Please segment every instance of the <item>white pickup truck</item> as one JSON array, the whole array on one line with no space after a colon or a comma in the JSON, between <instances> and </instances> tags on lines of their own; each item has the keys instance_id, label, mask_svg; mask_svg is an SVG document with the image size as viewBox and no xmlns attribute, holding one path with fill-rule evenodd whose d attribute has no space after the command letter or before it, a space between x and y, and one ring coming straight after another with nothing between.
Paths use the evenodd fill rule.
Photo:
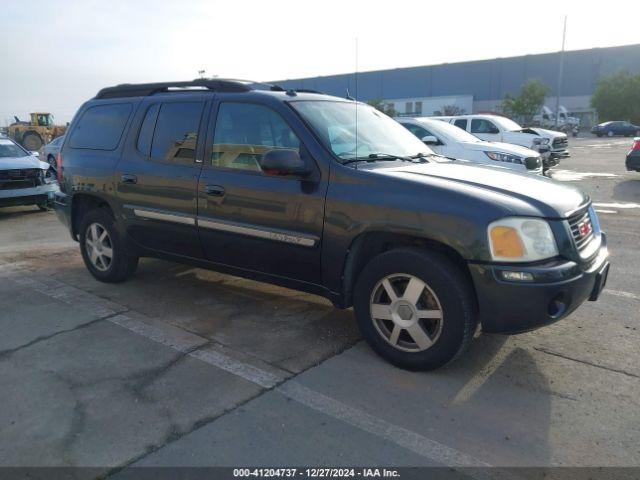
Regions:
<instances>
[{"instance_id":1,"label":"white pickup truck","mask_svg":"<svg viewBox=\"0 0 640 480\"><path fill-rule=\"evenodd\" d=\"M523 146L537 151L543 154L548 150L552 159L556 159L569 156L568 147L568 139L566 134L540 128L524 128L512 120L502 116L477 114L478 115L465 115L450 117L432 117L453 124L486 141L510 143Z\"/></svg>"}]
</instances>

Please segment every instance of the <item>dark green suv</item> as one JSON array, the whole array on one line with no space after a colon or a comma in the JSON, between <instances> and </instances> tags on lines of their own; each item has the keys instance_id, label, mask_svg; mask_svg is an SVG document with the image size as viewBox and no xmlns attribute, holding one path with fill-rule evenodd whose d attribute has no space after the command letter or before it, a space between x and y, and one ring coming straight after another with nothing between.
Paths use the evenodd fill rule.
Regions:
<instances>
[{"instance_id":1,"label":"dark green suv","mask_svg":"<svg viewBox=\"0 0 640 480\"><path fill-rule=\"evenodd\" d=\"M339 308L353 307L363 335L374 350L396 365L413 369L434 369L456 358L471 341L479 321L485 332L520 332L543 326L565 317L587 299L596 300L605 283L609 266L606 241L589 198L578 189L533 175L513 173L500 168L476 166L437 156L402 126L371 107L347 99L253 83L218 79L138 85L122 85L104 89L77 111L59 157L60 192L56 197L56 212L78 242L88 270L102 282L122 282L134 272L140 256L153 256L273 283L327 297Z\"/></svg>"}]
</instances>

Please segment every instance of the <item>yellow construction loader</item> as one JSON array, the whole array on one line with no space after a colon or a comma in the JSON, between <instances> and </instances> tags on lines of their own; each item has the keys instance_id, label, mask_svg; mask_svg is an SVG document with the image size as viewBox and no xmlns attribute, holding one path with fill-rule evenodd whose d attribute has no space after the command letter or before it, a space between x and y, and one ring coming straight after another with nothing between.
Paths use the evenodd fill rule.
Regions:
<instances>
[{"instance_id":1,"label":"yellow construction loader","mask_svg":"<svg viewBox=\"0 0 640 480\"><path fill-rule=\"evenodd\" d=\"M7 135L19 143L27 149L31 151L37 151L45 144L57 137L65 133L66 126L54 125L53 116L51 113L34 112L30 114L30 121L22 121L15 115L15 122L7 127Z\"/></svg>"}]
</instances>

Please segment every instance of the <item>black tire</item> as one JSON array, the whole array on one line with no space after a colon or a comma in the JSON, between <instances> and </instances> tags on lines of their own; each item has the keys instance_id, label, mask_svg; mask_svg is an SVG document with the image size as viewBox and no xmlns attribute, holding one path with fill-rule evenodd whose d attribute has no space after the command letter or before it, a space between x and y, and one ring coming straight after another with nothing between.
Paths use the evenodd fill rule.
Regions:
<instances>
[{"instance_id":1,"label":"black tire","mask_svg":"<svg viewBox=\"0 0 640 480\"><path fill-rule=\"evenodd\" d=\"M104 208L98 208L88 212L81 218L79 229L79 239L81 252L85 265L90 272L97 280L108 283L115 283L122 282L132 276L137 267L139 257L130 255L126 250L124 241L121 238L117 230L114 219L110 211ZM92 262L89 256L87 245L87 236L88 230L93 224L97 224L103 228L108 234L112 251L112 257L108 265L105 270L99 270Z\"/></svg>"},{"instance_id":2,"label":"black tire","mask_svg":"<svg viewBox=\"0 0 640 480\"><path fill-rule=\"evenodd\" d=\"M474 293L469 281L457 265L441 254L416 248L399 248L381 254L368 263L358 277L354 291L354 310L362 335L374 351L391 363L399 367L411 370L432 370L443 366L457 358L470 345L477 326L477 311ZM383 278L396 274L407 274L422 280L437 297L442 310L442 322L440 332L432 345L425 350L412 352L404 351L393 346L381 335L372 318L370 304L375 289Z\"/></svg>"},{"instance_id":3,"label":"black tire","mask_svg":"<svg viewBox=\"0 0 640 480\"><path fill-rule=\"evenodd\" d=\"M51 209L53 207L52 206L48 200L43 200L45 201L40 201L36 204L38 208L42 211L47 211Z\"/></svg>"},{"instance_id":4,"label":"black tire","mask_svg":"<svg viewBox=\"0 0 640 480\"><path fill-rule=\"evenodd\" d=\"M23 137L22 141L22 145L28 150L33 151L38 151L43 145L43 140L38 134L34 133L26 133Z\"/></svg>"},{"instance_id":5,"label":"black tire","mask_svg":"<svg viewBox=\"0 0 640 480\"><path fill-rule=\"evenodd\" d=\"M603 135L601 133L597 133L599 134L596 134L598 138L601 138Z\"/></svg>"}]
</instances>

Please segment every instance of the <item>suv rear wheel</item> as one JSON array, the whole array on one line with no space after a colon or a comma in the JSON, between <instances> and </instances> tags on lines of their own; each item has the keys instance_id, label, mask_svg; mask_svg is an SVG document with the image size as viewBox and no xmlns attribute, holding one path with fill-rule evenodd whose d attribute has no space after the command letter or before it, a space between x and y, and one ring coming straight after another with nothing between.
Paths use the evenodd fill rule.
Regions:
<instances>
[{"instance_id":1,"label":"suv rear wheel","mask_svg":"<svg viewBox=\"0 0 640 480\"><path fill-rule=\"evenodd\" d=\"M477 323L477 318L473 293L466 278L457 266L443 255L412 248L401 248L384 253L373 259L364 269L358 278L354 292L354 309L359 326L364 338L377 353L396 366L413 370L431 370L445 365L461 354L471 342Z\"/></svg>"},{"instance_id":2,"label":"suv rear wheel","mask_svg":"<svg viewBox=\"0 0 640 480\"><path fill-rule=\"evenodd\" d=\"M116 229L113 217L107 209L101 208L89 211L82 219L80 226L80 245L82 257L87 268L95 278L103 282L114 283L124 281L134 273L138 262L138 257L128 255Z\"/></svg>"}]
</instances>

